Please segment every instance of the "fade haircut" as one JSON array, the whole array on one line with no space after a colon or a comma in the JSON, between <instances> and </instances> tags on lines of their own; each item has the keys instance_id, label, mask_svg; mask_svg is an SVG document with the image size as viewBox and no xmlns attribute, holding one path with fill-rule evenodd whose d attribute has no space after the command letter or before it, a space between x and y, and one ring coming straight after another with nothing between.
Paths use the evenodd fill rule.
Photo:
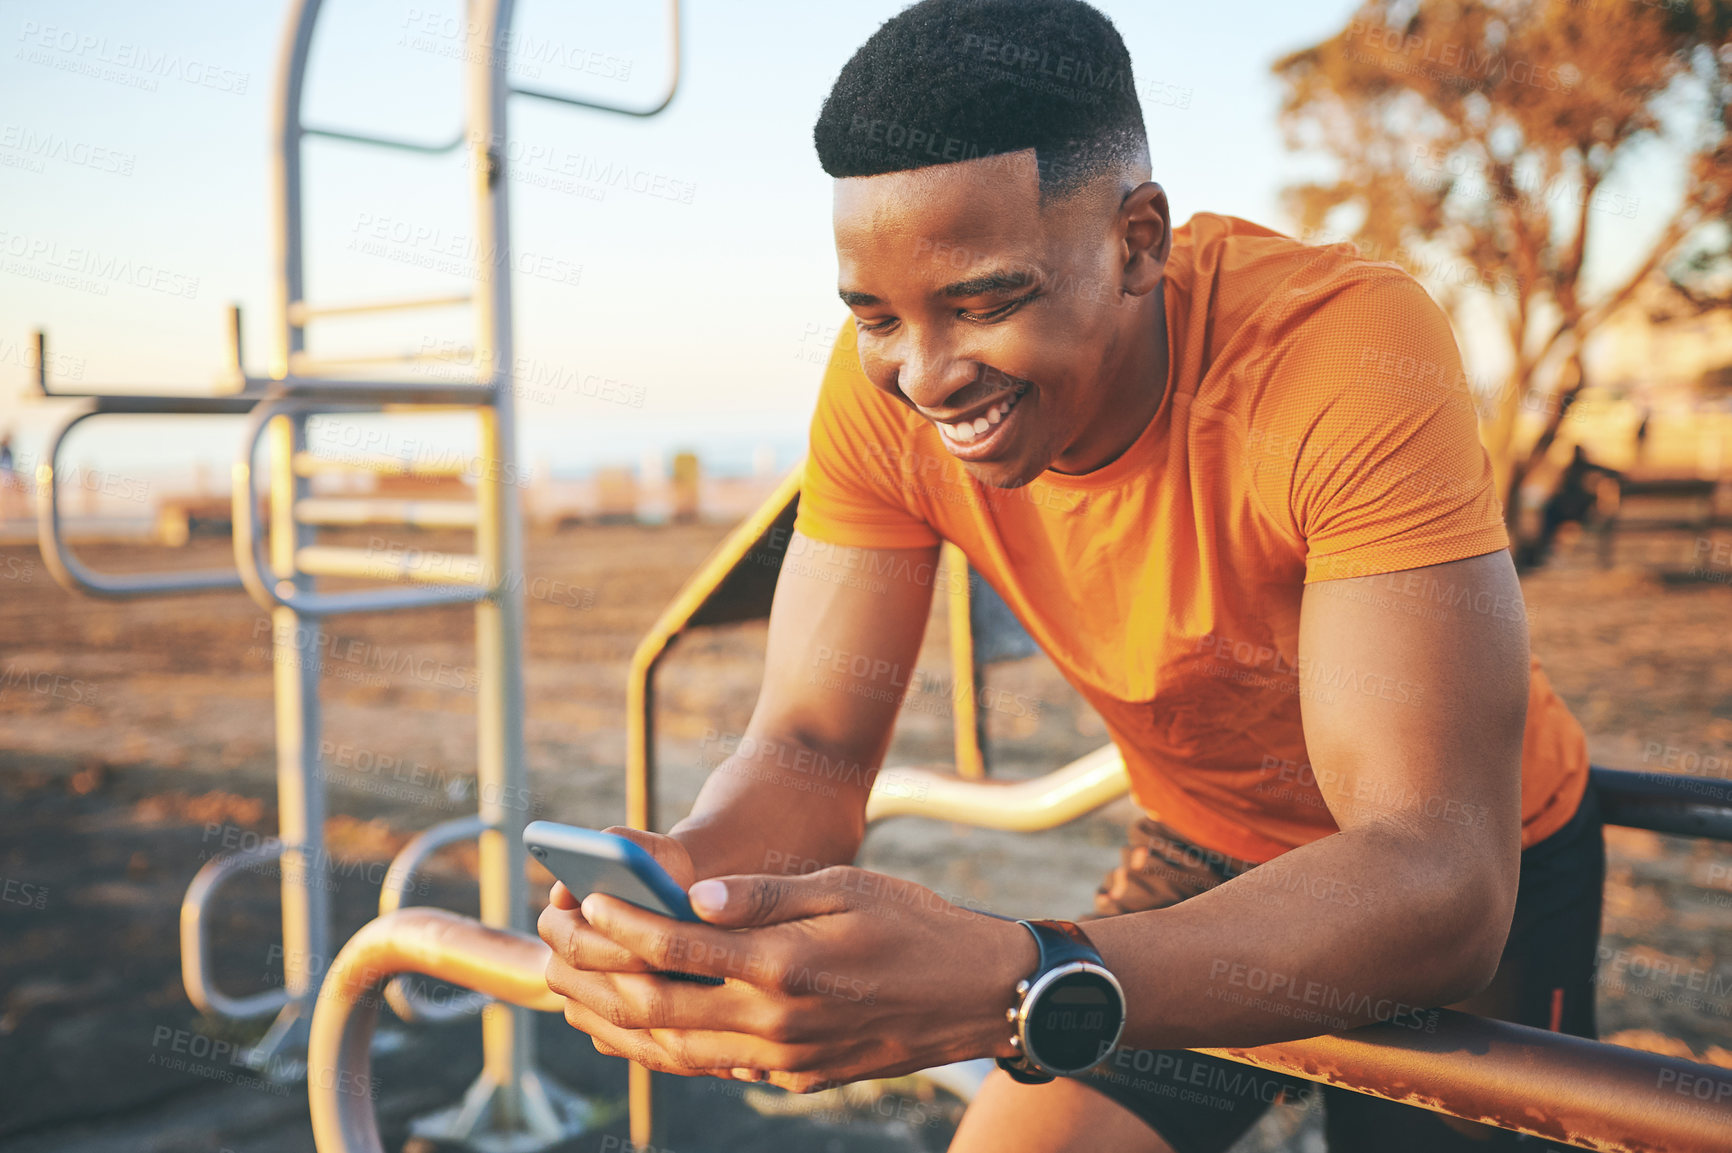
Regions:
<instances>
[{"instance_id":1,"label":"fade haircut","mask_svg":"<svg viewBox=\"0 0 1732 1153\"><path fill-rule=\"evenodd\" d=\"M1071 195L1105 172L1148 164L1147 138L1127 48L1110 20L1083 0L921 0L884 23L843 67L815 123L814 140L822 168L832 177L870 176L1034 149L1042 202Z\"/></svg>"}]
</instances>

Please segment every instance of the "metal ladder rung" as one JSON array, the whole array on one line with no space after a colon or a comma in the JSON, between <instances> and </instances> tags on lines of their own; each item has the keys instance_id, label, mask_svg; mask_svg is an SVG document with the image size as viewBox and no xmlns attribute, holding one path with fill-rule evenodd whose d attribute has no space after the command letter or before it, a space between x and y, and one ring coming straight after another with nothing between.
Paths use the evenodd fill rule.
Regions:
<instances>
[{"instance_id":1,"label":"metal ladder rung","mask_svg":"<svg viewBox=\"0 0 1732 1153\"><path fill-rule=\"evenodd\" d=\"M294 509L296 520L303 524L337 526L388 524L428 528L474 528L478 520L477 506L469 501L422 500L379 498L315 498L297 500Z\"/></svg>"},{"instance_id":2,"label":"metal ladder rung","mask_svg":"<svg viewBox=\"0 0 1732 1153\"><path fill-rule=\"evenodd\" d=\"M460 584L485 588L484 566L480 557L470 554L450 554L408 548L399 554L386 554L358 548L314 545L301 547L295 553L296 568L302 573L315 576L338 576L427 583Z\"/></svg>"},{"instance_id":3,"label":"metal ladder rung","mask_svg":"<svg viewBox=\"0 0 1732 1153\"><path fill-rule=\"evenodd\" d=\"M480 467L476 457L454 453L448 457L426 458L406 458L379 454L357 453L340 457L326 457L302 450L294 455L293 465L296 476L307 477L323 475L369 473L392 477L441 478L458 478L475 476Z\"/></svg>"},{"instance_id":4,"label":"metal ladder rung","mask_svg":"<svg viewBox=\"0 0 1732 1153\"><path fill-rule=\"evenodd\" d=\"M396 365L429 362L459 361L473 359L473 350L452 349L438 352L407 352L316 357L301 352L291 356L289 362L291 374L299 375L316 375L337 371L347 367L373 365Z\"/></svg>"},{"instance_id":5,"label":"metal ladder rung","mask_svg":"<svg viewBox=\"0 0 1732 1153\"><path fill-rule=\"evenodd\" d=\"M461 130L452 140L441 143L432 143L385 137L314 126L302 126L300 130L302 135L338 140L367 146L435 155L453 151L464 143L465 135Z\"/></svg>"},{"instance_id":6,"label":"metal ladder rung","mask_svg":"<svg viewBox=\"0 0 1732 1153\"><path fill-rule=\"evenodd\" d=\"M293 456L293 468L298 477L311 477L322 475L368 473L394 477L443 478L474 476L479 468L477 459L471 456L453 453L449 458L407 458L378 454L357 453L340 457L326 457L302 450Z\"/></svg>"},{"instance_id":7,"label":"metal ladder rung","mask_svg":"<svg viewBox=\"0 0 1732 1153\"><path fill-rule=\"evenodd\" d=\"M380 312L447 307L471 304L474 298L472 292L437 296L314 306L304 301L296 301L289 304L288 313L291 323L302 326L311 319Z\"/></svg>"}]
</instances>

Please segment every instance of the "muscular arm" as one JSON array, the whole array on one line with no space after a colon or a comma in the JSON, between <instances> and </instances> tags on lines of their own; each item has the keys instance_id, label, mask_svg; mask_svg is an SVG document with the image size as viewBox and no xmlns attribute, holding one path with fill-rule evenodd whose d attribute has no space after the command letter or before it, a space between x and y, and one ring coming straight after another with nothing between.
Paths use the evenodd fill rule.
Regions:
<instances>
[{"instance_id":1,"label":"muscular arm","mask_svg":"<svg viewBox=\"0 0 1732 1153\"><path fill-rule=\"evenodd\" d=\"M886 749L903 688L908 685L928 617L938 547L891 550L849 549L821 544L795 532L777 586L770 619L764 681L753 715L734 752L709 776L690 814L670 831L690 852L697 878L735 873L798 872L852 861L863 837L869 787Z\"/></svg>"},{"instance_id":2,"label":"muscular arm","mask_svg":"<svg viewBox=\"0 0 1732 1153\"><path fill-rule=\"evenodd\" d=\"M1389 576L1311 584L1304 594L1299 645L1303 724L1314 775L1340 830L1177 906L1090 923L1088 933L1126 987L1130 1017L1122 1044L1154 1048L1268 1043L1388 1019L1418 1027L1416 1009L1458 1002L1482 988L1494 973L1512 917L1519 865L1520 757L1529 676L1525 615L1509 554L1502 552Z\"/></svg>"},{"instance_id":3,"label":"muscular arm","mask_svg":"<svg viewBox=\"0 0 1732 1153\"><path fill-rule=\"evenodd\" d=\"M701 876L728 878L691 889L706 924L678 924L599 894L586 899L581 917L568 894L542 915L542 935L554 949L548 984L567 998L567 1021L595 1037L597 1047L668 1071L765 1070L781 1086L800 1089L863 1076L890 1076L971 1056L1013 1056L1003 1013L1036 960L1032 940L1015 924L952 906L935 893L893 894L854 868L830 868L804 876L765 876L790 860L847 861L860 843L867 775L840 774L834 795L787 785L800 763L766 744L875 767L925 619L930 581L905 573L876 592L855 563L816 559L784 573L772 617L770 673L749 730L758 747L721 765L677 834ZM1312 585L1304 596L1300 635L1303 718L1314 774L1341 830L1173 907L1090 922L1087 931L1126 989L1129 1018L1121 1043L1138 1049L1260 1044L1386 1020L1423 1028L1422 1009L1463 1000L1491 980L1510 924L1519 867L1519 769L1528 675L1521 597L1507 553L1411 571L1423 595L1407 594L1408 575ZM728 979L716 989L669 981L644 969L706 973ZM914 573L930 552L901 553Z\"/></svg>"}]
</instances>

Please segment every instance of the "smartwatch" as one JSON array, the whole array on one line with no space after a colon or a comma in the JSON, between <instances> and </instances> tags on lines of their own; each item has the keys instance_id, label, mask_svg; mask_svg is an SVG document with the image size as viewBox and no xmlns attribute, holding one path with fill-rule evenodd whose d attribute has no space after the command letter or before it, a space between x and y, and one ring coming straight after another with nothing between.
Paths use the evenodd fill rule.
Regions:
<instances>
[{"instance_id":1,"label":"smartwatch","mask_svg":"<svg viewBox=\"0 0 1732 1153\"><path fill-rule=\"evenodd\" d=\"M1016 1058L997 1058L998 1066L1021 1083L1045 1083L1057 1077L1084 1073L1104 1060L1114 1049L1126 1020L1124 992L1118 980L1105 966L1100 955L1075 923L1051 920L1017 922L1034 936L1039 955L1036 971L1016 985L1017 1005L1006 1010L1006 1018L1015 1028L1010 1044L1020 1052Z\"/></svg>"}]
</instances>

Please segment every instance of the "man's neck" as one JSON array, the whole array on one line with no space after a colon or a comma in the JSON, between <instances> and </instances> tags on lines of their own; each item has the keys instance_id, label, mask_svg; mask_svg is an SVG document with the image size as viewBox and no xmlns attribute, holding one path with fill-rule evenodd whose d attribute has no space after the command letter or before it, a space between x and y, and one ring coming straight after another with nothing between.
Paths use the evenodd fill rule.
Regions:
<instances>
[{"instance_id":1,"label":"man's neck","mask_svg":"<svg viewBox=\"0 0 1732 1153\"><path fill-rule=\"evenodd\" d=\"M1107 466L1124 454L1142 435L1161 406L1167 386L1170 358L1165 303L1165 279L1152 292L1141 298L1136 306L1142 314L1132 327L1133 336L1125 355L1106 367L1115 380L1090 429L1072 447L1049 467L1049 471L1066 475L1085 475Z\"/></svg>"}]
</instances>

